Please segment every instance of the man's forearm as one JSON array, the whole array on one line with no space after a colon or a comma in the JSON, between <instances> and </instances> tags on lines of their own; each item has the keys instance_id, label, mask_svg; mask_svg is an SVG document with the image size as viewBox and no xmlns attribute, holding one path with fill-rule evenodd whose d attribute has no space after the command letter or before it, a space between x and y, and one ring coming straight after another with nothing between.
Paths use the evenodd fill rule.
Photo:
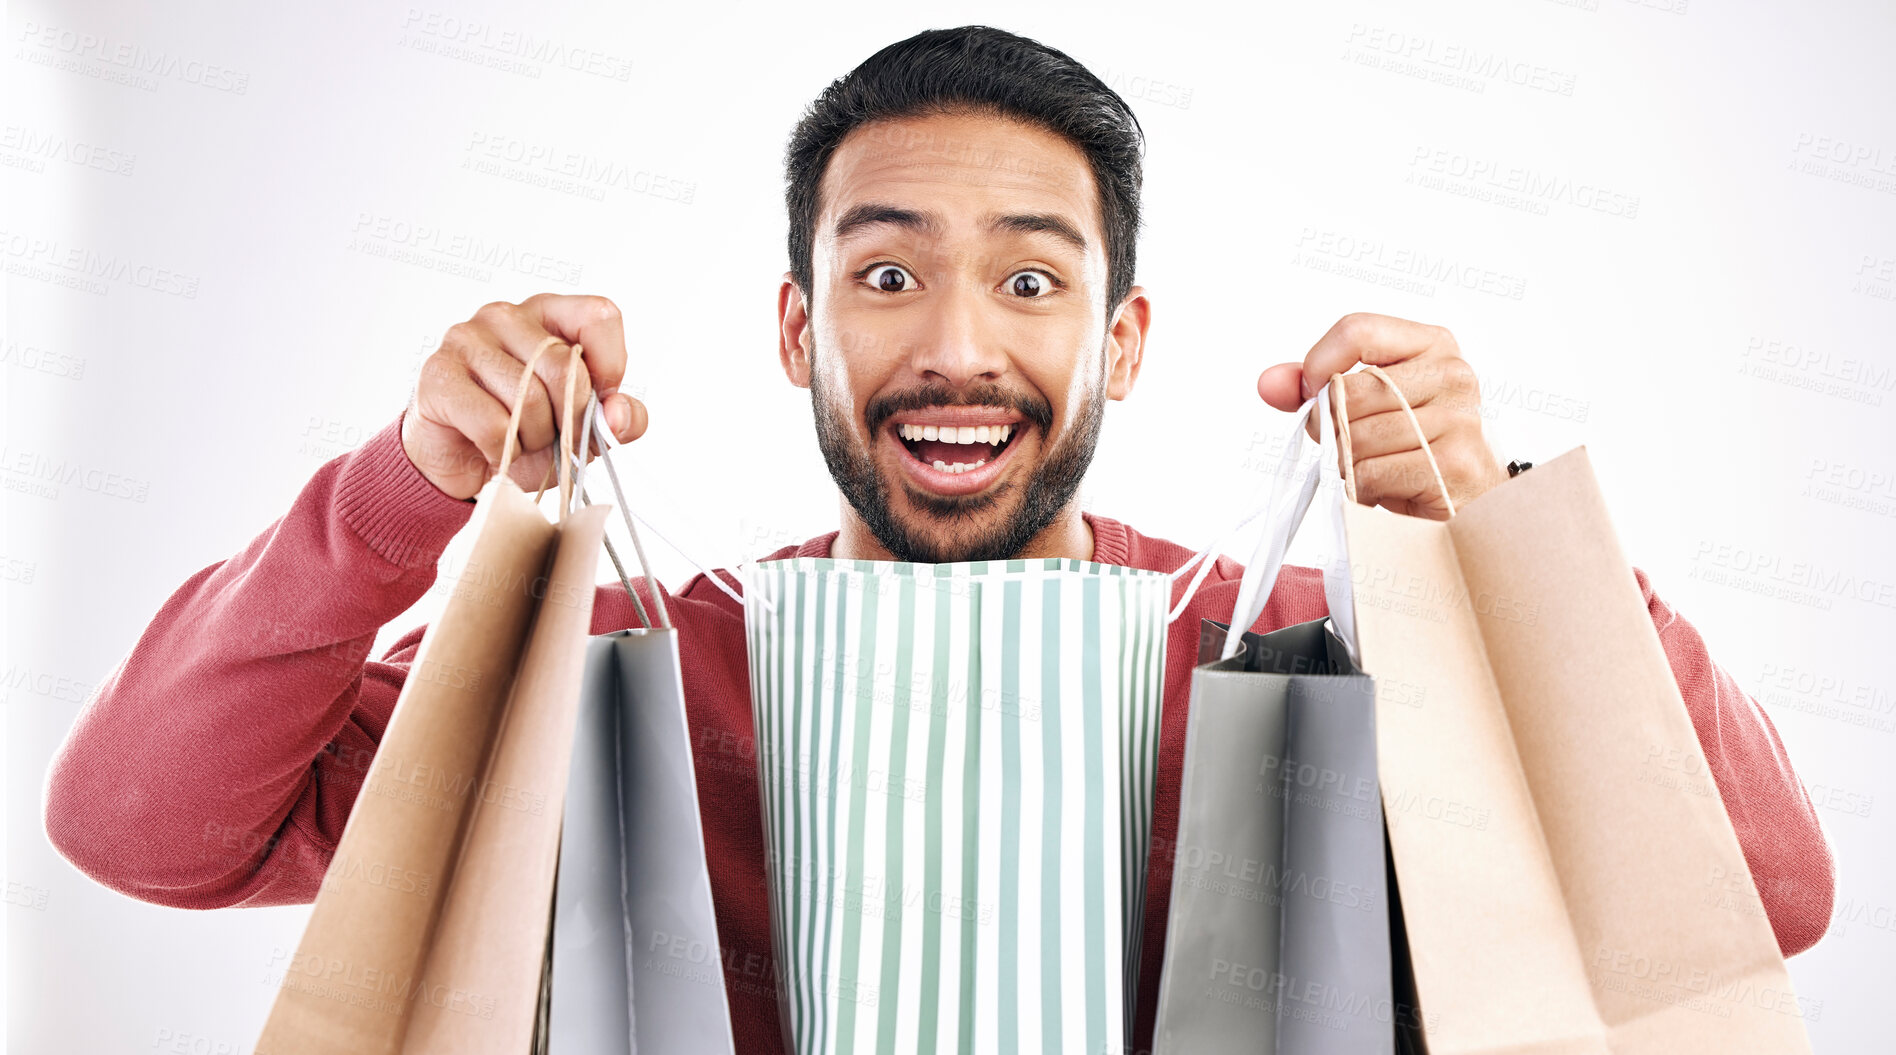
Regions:
<instances>
[{"instance_id":1,"label":"man's forearm","mask_svg":"<svg viewBox=\"0 0 1896 1055\"><path fill-rule=\"evenodd\" d=\"M1827 929L1834 896L1835 864L1814 809L1768 716L1710 656L1702 635L1655 594L1644 571L1634 570L1699 740L1705 767L1713 776L1744 853L1763 906L1785 956L1813 946Z\"/></svg>"},{"instance_id":2,"label":"man's forearm","mask_svg":"<svg viewBox=\"0 0 1896 1055\"><path fill-rule=\"evenodd\" d=\"M100 882L142 899L186 907L309 901L348 814L407 670L406 655L375 664L367 659L379 627L411 606L434 581L436 559L473 507L443 495L417 473L402 452L398 423L317 471L286 515L233 557L198 572L172 595L74 725L49 774L46 801L47 832L63 854Z\"/></svg>"}]
</instances>

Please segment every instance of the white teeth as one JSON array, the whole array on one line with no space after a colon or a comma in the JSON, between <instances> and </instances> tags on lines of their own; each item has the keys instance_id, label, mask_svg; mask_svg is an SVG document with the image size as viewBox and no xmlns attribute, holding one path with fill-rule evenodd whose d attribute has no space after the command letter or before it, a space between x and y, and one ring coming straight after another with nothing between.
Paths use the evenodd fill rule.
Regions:
<instances>
[{"instance_id":1,"label":"white teeth","mask_svg":"<svg viewBox=\"0 0 1896 1055\"><path fill-rule=\"evenodd\" d=\"M935 441L959 444L971 444L978 443L998 445L1007 441L1013 430L1013 425L949 426L903 424L898 426L898 435L905 441Z\"/></svg>"},{"instance_id":2,"label":"white teeth","mask_svg":"<svg viewBox=\"0 0 1896 1055\"><path fill-rule=\"evenodd\" d=\"M963 463L948 464L939 460L935 461L933 467L938 471L951 474L961 474L979 468L987 463L985 459L971 464Z\"/></svg>"}]
</instances>

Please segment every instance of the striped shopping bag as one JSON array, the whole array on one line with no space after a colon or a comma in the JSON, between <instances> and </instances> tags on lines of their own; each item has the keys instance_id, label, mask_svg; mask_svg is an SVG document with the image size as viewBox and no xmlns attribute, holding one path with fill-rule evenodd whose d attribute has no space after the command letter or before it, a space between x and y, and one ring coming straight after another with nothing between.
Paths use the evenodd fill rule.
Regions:
<instances>
[{"instance_id":1,"label":"striped shopping bag","mask_svg":"<svg viewBox=\"0 0 1896 1055\"><path fill-rule=\"evenodd\" d=\"M769 865L771 908L786 1044L797 1055L892 1051L1124 1051L1133 1014L1162 688L1169 577L1153 572L1058 558L936 565L800 558L755 565L747 570L746 627Z\"/></svg>"}]
</instances>

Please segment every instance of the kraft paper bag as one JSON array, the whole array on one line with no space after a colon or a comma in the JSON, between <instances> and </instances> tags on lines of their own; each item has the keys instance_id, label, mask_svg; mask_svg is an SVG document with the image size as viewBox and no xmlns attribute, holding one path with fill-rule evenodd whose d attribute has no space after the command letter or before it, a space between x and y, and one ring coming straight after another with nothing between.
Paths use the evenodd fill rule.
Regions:
<instances>
[{"instance_id":1,"label":"kraft paper bag","mask_svg":"<svg viewBox=\"0 0 1896 1055\"><path fill-rule=\"evenodd\" d=\"M1414 685L1419 706L1378 703L1379 774L1424 1036L1431 1055L1498 1052L1758 1055L1809 1052L1802 1012L1716 785L1701 766L1694 777L1664 769L1665 759L1699 757L1699 742L1629 564L1620 547L1584 449L1578 449L1499 485L1441 523L1348 503L1344 510L1361 666L1380 681ZM1739 876L1752 895L1734 904L1726 889Z\"/></svg>"},{"instance_id":2,"label":"kraft paper bag","mask_svg":"<svg viewBox=\"0 0 1896 1055\"><path fill-rule=\"evenodd\" d=\"M801 558L755 565L746 579L745 606L776 947L787 1049L800 1055L930 1050L1098 1053L1125 1051L1137 977L1170 582L1162 573L1056 559L937 565Z\"/></svg>"},{"instance_id":3,"label":"kraft paper bag","mask_svg":"<svg viewBox=\"0 0 1896 1055\"><path fill-rule=\"evenodd\" d=\"M680 1052L731 1055L734 1045L704 845L675 629L632 629L593 639L589 647L562 833L554 929L549 1039L552 1051L607 1055Z\"/></svg>"},{"instance_id":4,"label":"kraft paper bag","mask_svg":"<svg viewBox=\"0 0 1896 1055\"><path fill-rule=\"evenodd\" d=\"M1236 657L1218 659L1227 627L1206 620L1192 685L1177 847L1154 1040L1158 1055L1250 1053L1289 1055L1390 1055L1395 1019L1381 798L1376 777L1375 684L1357 671L1342 644L1319 619L1262 635L1248 632Z\"/></svg>"},{"instance_id":5,"label":"kraft paper bag","mask_svg":"<svg viewBox=\"0 0 1896 1055\"><path fill-rule=\"evenodd\" d=\"M476 538L466 569L440 617L427 629L255 1050L260 1055L356 1055L404 1052L513 1055L529 1050L539 1007L567 764L593 597L592 579L608 506L563 515L556 525L507 477L514 443L511 432L501 468L480 495L471 525ZM561 466L560 510L569 509L570 483ZM562 437L574 436L569 415Z\"/></svg>"}]
</instances>

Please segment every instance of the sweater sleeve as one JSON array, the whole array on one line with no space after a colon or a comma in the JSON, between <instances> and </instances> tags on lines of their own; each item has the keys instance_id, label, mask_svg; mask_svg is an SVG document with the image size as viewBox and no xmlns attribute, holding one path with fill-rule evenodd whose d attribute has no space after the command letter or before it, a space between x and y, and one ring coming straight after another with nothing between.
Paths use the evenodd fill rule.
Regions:
<instances>
[{"instance_id":1,"label":"sweater sleeve","mask_svg":"<svg viewBox=\"0 0 1896 1055\"><path fill-rule=\"evenodd\" d=\"M1828 928L1834 901L1835 861L1809 796L1795 772L1775 728L1763 709L1711 658L1704 639L1694 627L1656 595L1644 570L1634 571L1699 740L1704 759L1716 783L1783 955L1789 956L1814 946Z\"/></svg>"},{"instance_id":2,"label":"sweater sleeve","mask_svg":"<svg viewBox=\"0 0 1896 1055\"><path fill-rule=\"evenodd\" d=\"M79 716L51 765L45 789L44 820L52 844L80 870L110 888L146 901L183 908L286 904L313 901L421 638L420 630L407 634L380 662L368 659L378 628L410 607L433 584L438 556L474 509L436 489L409 461L401 444L399 419L359 448L324 465L302 490L290 511L234 556L194 574L172 595Z\"/></svg>"}]
</instances>

